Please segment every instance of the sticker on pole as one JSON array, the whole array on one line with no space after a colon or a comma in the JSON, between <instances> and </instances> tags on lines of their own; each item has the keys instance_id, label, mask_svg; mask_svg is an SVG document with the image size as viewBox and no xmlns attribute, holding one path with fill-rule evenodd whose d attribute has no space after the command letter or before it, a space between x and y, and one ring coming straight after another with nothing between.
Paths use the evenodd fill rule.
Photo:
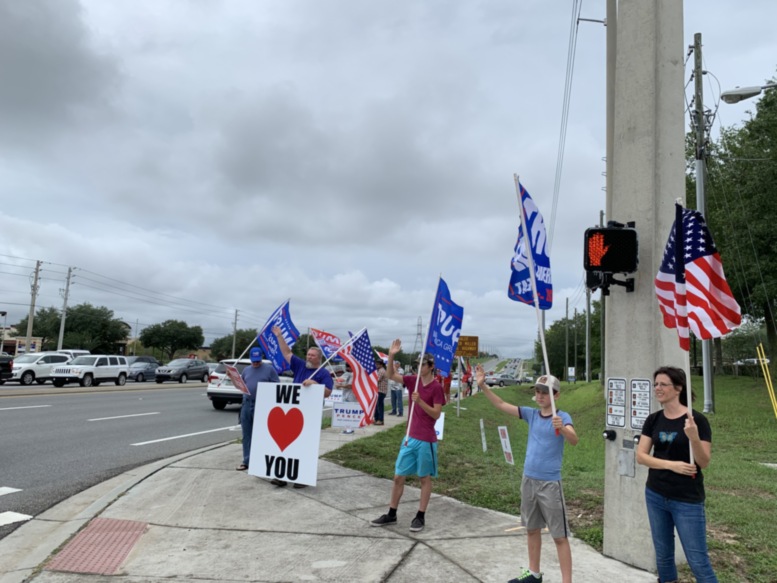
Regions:
<instances>
[{"instance_id":1,"label":"sticker on pole","mask_svg":"<svg viewBox=\"0 0 777 583\"><path fill-rule=\"evenodd\" d=\"M506 426L498 426L498 430L506 463L514 466L514 460L509 439L509 437Z\"/></svg>"}]
</instances>

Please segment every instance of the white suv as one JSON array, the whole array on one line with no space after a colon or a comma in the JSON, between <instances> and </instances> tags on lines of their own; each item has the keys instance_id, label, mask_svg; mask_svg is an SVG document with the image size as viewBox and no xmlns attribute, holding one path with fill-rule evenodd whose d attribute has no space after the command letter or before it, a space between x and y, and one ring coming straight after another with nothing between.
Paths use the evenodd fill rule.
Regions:
<instances>
[{"instance_id":1,"label":"white suv","mask_svg":"<svg viewBox=\"0 0 777 583\"><path fill-rule=\"evenodd\" d=\"M71 357L66 354L54 352L44 352L40 353L31 353L18 356L13 360L12 377L7 381L14 382L18 382L22 385L31 385L34 381L41 385L50 380L52 369L57 366L67 363Z\"/></svg>"},{"instance_id":2,"label":"white suv","mask_svg":"<svg viewBox=\"0 0 777 583\"><path fill-rule=\"evenodd\" d=\"M242 399L243 393L237 389L226 375L226 365L236 366L238 372L242 372L247 366L251 366L251 361L248 359L227 359L219 362L217 366L209 376L206 392L207 397L211 400L213 407L218 410L222 410L229 404L242 404ZM271 366L273 365L265 359L263 364Z\"/></svg>"},{"instance_id":3,"label":"white suv","mask_svg":"<svg viewBox=\"0 0 777 583\"><path fill-rule=\"evenodd\" d=\"M101 382L112 381L119 386L123 386L126 382L128 374L128 367L126 357L110 355L86 355L77 357L66 365L54 368L51 374L52 383L56 387L61 387L68 383L77 382L83 387L98 386Z\"/></svg>"}]
</instances>

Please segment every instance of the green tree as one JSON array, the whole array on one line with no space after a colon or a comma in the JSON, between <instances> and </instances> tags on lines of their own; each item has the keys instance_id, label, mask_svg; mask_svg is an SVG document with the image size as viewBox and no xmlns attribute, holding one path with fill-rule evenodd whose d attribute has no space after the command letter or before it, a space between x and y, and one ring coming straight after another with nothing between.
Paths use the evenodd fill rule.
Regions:
<instances>
[{"instance_id":1,"label":"green tree","mask_svg":"<svg viewBox=\"0 0 777 583\"><path fill-rule=\"evenodd\" d=\"M232 357L233 337L235 340L234 344L235 350L234 358L238 357L246 348L250 344L254 343L259 332L255 329L238 329L235 335L231 334L214 340L211 344L210 348L212 357L217 361Z\"/></svg>"},{"instance_id":2,"label":"green tree","mask_svg":"<svg viewBox=\"0 0 777 583\"><path fill-rule=\"evenodd\" d=\"M201 347L204 341L203 331L200 326L190 326L185 322L177 320L168 320L160 324L155 324L147 327L140 333L140 340L144 346L159 349L171 360L179 350L195 350Z\"/></svg>"},{"instance_id":3,"label":"green tree","mask_svg":"<svg viewBox=\"0 0 777 583\"><path fill-rule=\"evenodd\" d=\"M41 308L37 310L33 319L33 323L32 336L42 338L42 343L40 350L55 350L57 346L60 324L61 315L59 310L53 307ZM19 323L15 325L18 337L26 336L27 327L29 319L26 315Z\"/></svg>"},{"instance_id":4,"label":"green tree","mask_svg":"<svg viewBox=\"0 0 777 583\"><path fill-rule=\"evenodd\" d=\"M710 145L705 192L707 196L706 218L723 261L728 282L744 314L755 320L763 319L767 335L771 365L775 367L777 346L777 234L772 222L777 213L777 90L768 90L756 104L755 111L742 126L722 130L719 141Z\"/></svg>"},{"instance_id":5,"label":"green tree","mask_svg":"<svg viewBox=\"0 0 777 583\"><path fill-rule=\"evenodd\" d=\"M89 350L93 353L115 353L122 349L130 331L130 327L127 323L115 318L113 311L103 306L97 307L84 303L68 308L62 348L76 348ZM33 335L43 337L43 349L48 350L56 349L60 325L60 312L54 308L43 308L37 312L33 322ZM27 320L26 316L17 326L17 330L26 332Z\"/></svg>"}]
</instances>

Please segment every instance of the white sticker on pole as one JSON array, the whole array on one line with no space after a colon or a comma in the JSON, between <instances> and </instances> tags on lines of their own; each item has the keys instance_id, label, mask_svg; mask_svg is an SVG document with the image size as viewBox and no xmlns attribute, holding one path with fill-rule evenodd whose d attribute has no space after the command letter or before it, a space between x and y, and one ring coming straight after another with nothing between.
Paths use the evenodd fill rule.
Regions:
<instances>
[{"instance_id":1,"label":"white sticker on pole","mask_svg":"<svg viewBox=\"0 0 777 583\"><path fill-rule=\"evenodd\" d=\"M606 424L607 426L624 428L626 415L625 411L626 407L626 378L609 378L607 381L607 395Z\"/></svg>"},{"instance_id":2,"label":"white sticker on pole","mask_svg":"<svg viewBox=\"0 0 777 583\"><path fill-rule=\"evenodd\" d=\"M486 433L485 435L484 423L483 419L480 419L480 427L482 443L483 452L485 453L487 450Z\"/></svg>"},{"instance_id":3,"label":"white sticker on pole","mask_svg":"<svg viewBox=\"0 0 777 583\"><path fill-rule=\"evenodd\" d=\"M514 465L514 461L508 434L506 426L498 426L498 430L500 438L505 459L506 462L511 465Z\"/></svg>"},{"instance_id":4,"label":"white sticker on pole","mask_svg":"<svg viewBox=\"0 0 777 583\"><path fill-rule=\"evenodd\" d=\"M641 430L647 417L650 413L650 403L652 384L651 379L631 379L631 413L630 420L631 428L635 430Z\"/></svg>"},{"instance_id":5,"label":"white sticker on pole","mask_svg":"<svg viewBox=\"0 0 777 583\"><path fill-rule=\"evenodd\" d=\"M444 428L444 423L445 413L441 411L440 417L436 421L434 426L437 439L439 441L443 440Z\"/></svg>"}]
</instances>

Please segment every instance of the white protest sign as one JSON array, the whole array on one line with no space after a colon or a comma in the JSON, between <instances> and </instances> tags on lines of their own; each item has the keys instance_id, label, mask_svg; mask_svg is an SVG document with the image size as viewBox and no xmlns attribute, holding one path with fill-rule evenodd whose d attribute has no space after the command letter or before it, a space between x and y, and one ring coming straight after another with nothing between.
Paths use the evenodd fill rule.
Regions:
<instances>
[{"instance_id":1,"label":"white protest sign","mask_svg":"<svg viewBox=\"0 0 777 583\"><path fill-rule=\"evenodd\" d=\"M498 426L498 430L501 442L505 460L508 464L514 465L514 461L512 453L511 448L509 437L506 426Z\"/></svg>"},{"instance_id":2,"label":"white protest sign","mask_svg":"<svg viewBox=\"0 0 777 583\"><path fill-rule=\"evenodd\" d=\"M445 413L441 411L440 417L436 421L434 427L437 439L439 441L443 440L444 428L444 423Z\"/></svg>"},{"instance_id":3,"label":"white protest sign","mask_svg":"<svg viewBox=\"0 0 777 583\"><path fill-rule=\"evenodd\" d=\"M316 486L321 425L324 385L313 385L304 387L300 384L288 383L258 383L250 461L248 473L261 478L276 479L313 486Z\"/></svg>"},{"instance_id":4,"label":"white protest sign","mask_svg":"<svg viewBox=\"0 0 777 583\"><path fill-rule=\"evenodd\" d=\"M342 389L335 388L331 391L330 396L325 398L325 406L332 407L334 403L343 403L343 393Z\"/></svg>"},{"instance_id":5,"label":"white protest sign","mask_svg":"<svg viewBox=\"0 0 777 583\"><path fill-rule=\"evenodd\" d=\"M364 411L358 402L343 402L339 403L333 403L332 420L332 427L353 428L359 428L361 421L364 416Z\"/></svg>"},{"instance_id":6,"label":"white protest sign","mask_svg":"<svg viewBox=\"0 0 777 583\"><path fill-rule=\"evenodd\" d=\"M480 427L482 444L482 448L484 453L487 451L487 447L486 436L484 427L484 423L483 419L480 419Z\"/></svg>"}]
</instances>

